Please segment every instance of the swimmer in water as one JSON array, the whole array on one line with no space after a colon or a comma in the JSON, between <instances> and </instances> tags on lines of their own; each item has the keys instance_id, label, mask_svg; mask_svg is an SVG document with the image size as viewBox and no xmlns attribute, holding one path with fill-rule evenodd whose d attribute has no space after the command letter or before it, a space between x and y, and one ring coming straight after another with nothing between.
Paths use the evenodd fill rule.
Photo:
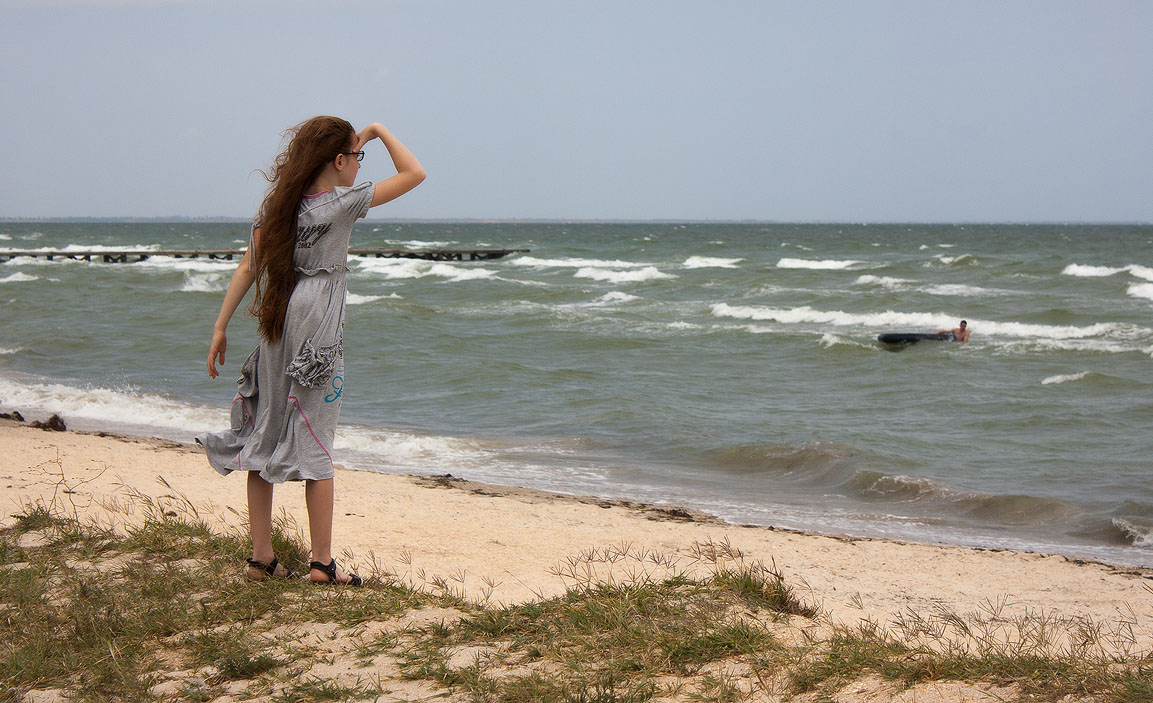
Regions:
<instances>
[{"instance_id":1,"label":"swimmer in water","mask_svg":"<svg viewBox=\"0 0 1153 703\"><path fill-rule=\"evenodd\" d=\"M963 343L968 341L970 334L965 320L961 320L958 327L950 330L941 330L936 333L941 334L951 334L953 338L953 341Z\"/></svg>"}]
</instances>

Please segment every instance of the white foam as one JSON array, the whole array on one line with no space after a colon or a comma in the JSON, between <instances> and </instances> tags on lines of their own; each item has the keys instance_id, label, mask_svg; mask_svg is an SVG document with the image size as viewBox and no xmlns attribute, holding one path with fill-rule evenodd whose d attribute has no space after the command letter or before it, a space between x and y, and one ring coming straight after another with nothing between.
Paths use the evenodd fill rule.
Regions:
<instances>
[{"instance_id":1,"label":"white foam","mask_svg":"<svg viewBox=\"0 0 1153 703\"><path fill-rule=\"evenodd\" d=\"M26 383L10 378L0 377L0 410L20 410L28 418L59 414L70 427L139 433L191 441L196 434L224 429L229 425L229 409L201 406L176 401L157 395L100 388L83 388L52 383L42 384ZM335 433L334 447L361 455L350 457L352 464L359 458L366 468L380 468L381 464L400 471L443 471L446 464L454 467L482 465L491 454L471 440L378 430L364 427L340 425Z\"/></svg>"},{"instance_id":2,"label":"white foam","mask_svg":"<svg viewBox=\"0 0 1153 703\"><path fill-rule=\"evenodd\" d=\"M19 410L27 416L60 414L70 426L75 420L94 428L163 430L168 436L178 436L190 439L200 429L214 429L228 427L228 409L192 405L156 395L102 388L83 388L55 383L33 384L0 377L0 395L6 408Z\"/></svg>"},{"instance_id":3,"label":"white foam","mask_svg":"<svg viewBox=\"0 0 1153 703\"><path fill-rule=\"evenodd\" d=\"M1089 373L1088 371L1075 374L1056 375L1045 378L1042 382L1042 385L1047 385L1058 384L1080 380L1086 377Z\"/></svg>"},{"instance_id":4,"label":"white foam","mask_svg":"<svg viewBox=\"0 0 1153 703\"><path fill-rule=\"evenodd\" d=\"M868 346L852 340L847 339L831 333L824 333L819 341L821 347L830 348L839 345L861 347L866 347Z\"/></svg>"},{"instance_id":5,"label":"white foam","mask_svg":"<svg viewBox=\"0 0 1153 703\"><path fill-rule=\"evenodd\" d=\"M1071 276L1082 277L1108 277L1124 271L1125 267L1088 266L1088 265L1070 264L1063 269L1062 274Z\"/></svg>"},{"instance_id":6,"label":"white foam","mask_svg":"<svg viewBox=\"0 0 1153 703\"><path fill-rule=\"evenodd\" d=\"M477 267L414 259L400 259L365 257L350 257L349 264L355 274L366 274L387 279L415 279L430 276L445 278L452 282L468 281L495 278L498 271Z\"/></svg>"},{"instance_id":7,"label":"white foam","mask_svg":"<svg viewBox=\"0 0 1153 703\"><path fill-rule=\"evenodd\" d=\"M625 303L642 299L636 296L617 291L607 293L591 303L586 304L589 306L600 306L621 303Z\"/></svg>"},{"instance_id":8,"label":"white foam","mask_svg":"<svg viewBox=\"0 0 1153 703\"><path fill-rule=\"evenodd\" d=\"M1141 284L1133 284L1128 287L1127 292L1128 295L1133 297L1149 299L1153 299L1153 283L1143 283Z\"/></svg>"},{"instance_id":9,"label":"white foam","mask_svg":"<svg viewBox=\"0 0 1153 703\"><path fill-rule=\"evenodd\" d=\"M692 269L703 268L737 268L737 264L745 260L742 258L728 259L724 258L697 256L691 256L682 264L686 268Z\"/></svg>"},{"instance_id":10,"label":"white foam","mask_svg":"<svg viewBox=\"0 0 1153 703\"><path fill-rule=\"evenodd\" d=\"M419 278L427 274L431 266L431 262L423 260L356 257L349 257L349 263L355 265L354 272L359 273L365 273L389 279L406 279Z\"/></svg>"},{"instance_id":11,"label":"white foam","mask_svg":"<svg viewBox=\"0 0 1153 703\"><path fill-rule=\"evenodd\" d=\"M2 240L7 241L12 239L13 238L9 235L5 234L0 234L0 240Z\"/></svg>"},{"instance_id":12,"label":"white foam","mask_svg":"<svg viewBox=\"0 0 1153 703\"><path fill-rule=\"evenodd\" d=\"M444 464L452 464L454 468L464 464L476 464L488 457L488 453L471 441L466 439L382 430L363 427L338 426L334 439L334 449L355 452L371 456L374 461L386 463L392 469L438 469L442 472Z\"/></svg>"},{"instance_id":13,"label":"white foam","mask_svg":"<svg viewBox=\"0 0 1153 703\"><path fill-rule=\"evenodd\" d=\"M353 305L370 303L383 299L402 299L402 296L395 293L388 295L363 295L347 292L346 297L346 304Z\"/></svg>"},{"instance_id":14,"label":"white foam","mask_svg":"<svg viewBox=\"0 0 1153 703\"><path fill-rule=\"evenodd\" d=\"M4 347L0 347L0 355L8 355L17 353L23 349L19 347L11 348Z\"/></svg>"},{"instance_id":15,"label":"white foam","mask_svg":"<svg viewBox=\"0 0 1153 703\"><path fill-rule=\"evenodd\" d=\"M970 262L976 262L975 258L968 254L962 254L958 256L948 256L943 254L939 254L933 257L933 260L941 264L948 265ZM931 266L933 262L926 262L925 266Z\"/></svg>"},{"instance_id":16,"label":"white foam","mask_svg":"<svg viewBox=\"0 0 1153 703\"><path fill-rule=\"evenodd\" d=\"M788 258L781 258L777 264L777 268L794 269L837 270L849 269L854 266L859 266L867 263L859 260L812 260Z\"/></svg>"},{"instance_id":17,"label":"white foam","mask_svg":"<svg viewBox=\"0 0 1153 703\"><path fill-rule=\"evenodd\" d=\"M0 252L22 251L39 253L58 252L72 253L85 252L112 252L145 253L159 249L160 244L123 246L84 244L70 244L62 247L58 246L53 246L34 248L23 248L15 249L8 247L0 248ZM24 239L35 239L39 236L29 236Z\"/></svg>"},{"instance_id":18,"label":"white foam","mask_svg":"<svg viewBox=\"0 0 1153 703\"><path fill-rule=\"evenodd\" d=\"M487 279L495 277L497 272L489 269L460 266L444 263L434 263L428 270L427 275L442 277L454 282Z\"/></svg>"},{"instance_id":19,"label":"white foam","mask_svg":"<svg viewBox=\"0 0 1153 703\"><path fill-rule=\"evenodd\" d=\"M207 273L226 273L230 275L238 266L240 260L221 260L180 258L164 256L153 256L144 261L132 263L132 270L196 272Z\"/></svg>"},{"instance_id":20,"label":"white foam","mask_svg":"<svg viewBox=\"0 0 1153 703\"><path fill-rule=\"evenodd\" d=\"M718 302L711 307L713 316L758 321L772 321L785 324L815 323L837 326L852 326L876 328L952 329L960 318L955 315L921 312L908 313L891 311L872 313L850 313L838 310L824 311L805 306L794 308L774 308L754 306L736 306ZM970 318L968 326L975 336L986 335L990 337L1019 337L1036 341L1041 339L1062 340L1112 336L1118 339L1149 337L1153 330L1123 323L1099 323L1085 327L1046 325L979 320Z\"/></svg>"},{"instance_id":21,"label":"white foam","mask_svg":"<svg viewBox=\"0 0 1153 703\"><path fill-rule=\"evenodd\" d=\"M27 282L38 280L38 276L29 275L22 272L15 272L5 277L0 279L0 283Z\"/></svg>"},{"instance_id":22,"label":"white foam","mask_svg":"<svg viewBox=\"0 0 1153 703\"><path fill-rule=\"evenodd\" d=\"M941 284L930 286L925 288L925 292L935 295L952 296L983 296L992 293L989 290L975 286L971 286L962 284Z\"/></svg>"},{"instance_id":23,"label":"white foam","mask_svg":"<svg viewBox=\"0 0 1153 703\"><path fill-rule=\"evenodd\" d=\"M856 278L855 285L870 285L879 286L888 290L905 290L909 288L910 284L916 283L916 281L892 277L880 277L873 275L863 275Z\"/></svg>"},{"instance_id":24,"label":"white foam","mask_svg":"<svg viewBox=\"0 0 1153 703\"><path fill-rule=\"evenodd\" d=\"M1078 277L1107 277L1126 272L1135 277L1148 281L1153 281L1153 268L1135 264L1118 267L1098 266L1074 264L1070 264L1063 269L1062 274Z\"/></svg>"},{"instance_id":25,"label":"white foam","mask_svg":"<svg viewBox=\"0 0 1153 703\"><path fill-rule=\"evenodd\" d=\"M651 267L652 263L642 263L617 260L604 260L576 258L543 259L530 256L522 256L510 260L506 263L513 265L522 266L568 268L638 268Z\"/></svg>"},{"instance_id":26,"label":"white foam","mask_svg":"<svg viewBox=\"0 0 1153 703\"><path fill-rule=\"evenodd\" d=\"M675 278L675 275L661 272L652 266L639 269L622 271L591 267L581 268L573 275L577 278L584 278L615 283L634 282L639 282L662 279Z\"/></svg>"},{"instance_id":27,"label":"white foam","mask_svg":"<svg viewBox=\"0 0 1153 703\"><path fill-rule=\"evenodd\" d=\"M210 273L204 274L187 271L184 283L180 289L183 292L221 292L226 290L229 282L231 278L221 273Z\"/></svg>"},{"instance_id":28,"label":"white foam","mask_svg":"<svg viewBox=\"0 0 1153 703\"><path fill-rule=\"evenodd\" d=\"M459 243L455 241L432 241L410 240L386 240L386 243L407 247L418 248L442 248L452 246Z\"/></svg>"},{"instance_id":29,"label":"white foam","mask_svg":"<svg viewBox=\"0 0 1153 703\"><path fill-rule=\"evenodd\" d=\"M1153 268L1137 265L1131 265L1126 268L1131 275L1148 281L1153 281Z\"/></svg>"},{"instance_id":30,"label":"white foam","mask_svg":"<svg viewBox=\"0 0 1153 703\"><path fill-rule=\"evenodd\" d=\"M1132 538L1132 545L1139 547L1146 547L1153 546L1153 531L1147 526L1143 525L1139 525L1132 521L1119 517L1114 517L1111 522L1114 526L1125 533Z\"/></svg>"}]
</instances>

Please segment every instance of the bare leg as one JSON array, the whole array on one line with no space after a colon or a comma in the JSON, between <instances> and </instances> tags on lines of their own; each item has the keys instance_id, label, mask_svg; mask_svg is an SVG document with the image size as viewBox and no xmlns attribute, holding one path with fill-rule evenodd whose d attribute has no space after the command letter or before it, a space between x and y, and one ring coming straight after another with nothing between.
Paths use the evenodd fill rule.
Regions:
<instances>
[{"instance_id":1,"label":"bare leg","mask_svg":"<svg viewBox=\"0 0 1153 703\"><path fill-rule=\"evenodd\" d=\"M267 564L271 562L275 555L271 539L271 528L273 497L274 486L260 477L259 472L249 470L247 486L250 532L253 547L252 558L257 561Z\"/></svg>"},{"instance_id":2,"label":"bare leg","mask_svg":"<svg viewBox=\"0 0 1153 703\"><path fill-rule=\"evenodd\" d=\"M326 564L332 560L332 534L334 499L334 478L323 480L307 480L305 491L306 503L309 521L309 528L312 550L312 560ZM323 572L313 569L309 578L316 581L325 581L329 578ZM348 575L338 569L337 581L343 583L348 580Z\"/></svg>"}]
</instances>

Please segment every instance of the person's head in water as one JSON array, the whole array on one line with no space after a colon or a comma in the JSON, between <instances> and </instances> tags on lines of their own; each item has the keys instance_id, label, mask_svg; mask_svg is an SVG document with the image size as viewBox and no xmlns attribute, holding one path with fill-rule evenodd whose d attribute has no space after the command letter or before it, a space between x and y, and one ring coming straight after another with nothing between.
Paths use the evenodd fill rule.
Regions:
<instances>
[{"instance_id":1,"label":"person's head in water","mask_svg":"<svg viewBox=\"0 0 1153 703\"><path fill-rule=\"evenodd\" d=\"M965 320L961 320L959 325L961 329L965 329L967 326L967 321Z\"/></svg>"}]
</instances>

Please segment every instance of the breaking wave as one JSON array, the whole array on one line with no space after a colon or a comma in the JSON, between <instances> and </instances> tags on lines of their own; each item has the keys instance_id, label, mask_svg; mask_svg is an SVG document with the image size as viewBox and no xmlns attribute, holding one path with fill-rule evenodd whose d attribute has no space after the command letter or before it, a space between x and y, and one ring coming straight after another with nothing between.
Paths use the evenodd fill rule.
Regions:
<instances>
[{"instance_id":1,"label":"breaking wave","mask_svg":"<svg viewBox=\"0 0 1153 703\"><path fill-rule=\"evenodd\" d=\"M849 269L853 267L860 267L868 262L857 260L813 260L789 258L781 258L777 264L777 268L790 269L838 270Z\"/></svg>"}]
</instances>

